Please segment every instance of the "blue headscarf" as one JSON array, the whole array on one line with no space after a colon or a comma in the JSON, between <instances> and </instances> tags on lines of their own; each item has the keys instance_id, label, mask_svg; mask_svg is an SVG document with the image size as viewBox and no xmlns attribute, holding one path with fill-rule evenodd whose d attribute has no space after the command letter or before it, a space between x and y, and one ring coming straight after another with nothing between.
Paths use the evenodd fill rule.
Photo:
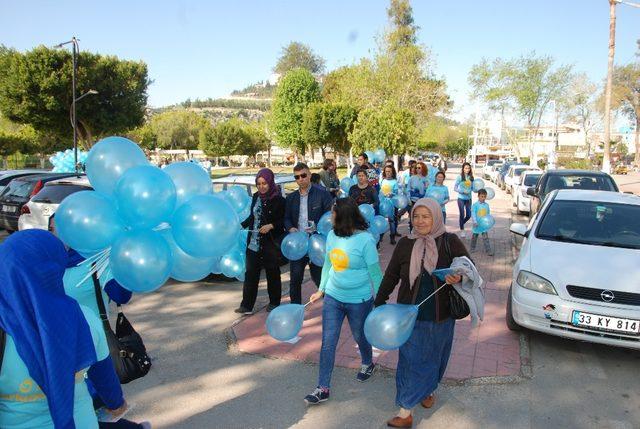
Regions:
<instances>
[{"instance_id":1,"label":"blue headscarf","mask_svg":"<svg viewBox=\"0 0 640 429\"><path fill-rule=\"evenodd\" d=\"M75 373L96 363L96 354L89 327L77 302L64 294L63 277L67 262L67 253L61 241L47 231L34 229L14 233L0 245L0 326L13 338L18 353L28 369L30 375L46 395L55 428L75 428L73 417Z\"/></svg>"}]
</instances>

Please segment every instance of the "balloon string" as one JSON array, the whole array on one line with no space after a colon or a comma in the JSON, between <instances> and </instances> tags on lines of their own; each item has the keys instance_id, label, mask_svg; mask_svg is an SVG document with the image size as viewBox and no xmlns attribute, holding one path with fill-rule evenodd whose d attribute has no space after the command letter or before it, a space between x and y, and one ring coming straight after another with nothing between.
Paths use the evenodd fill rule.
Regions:
<instances>
[{"instance_id":1,"label":"balloon string","mask_svg":"<svg viewBox=\"0 0 640 429\"><path fill-rule=\"evenodd\" d=\"M91 267L87 274L77 283L75 287L80 287L82 283L83 283L95 273L98 272L98 277L100 277L104 271L109 262L110 248L106 248L102 253L101 257L97 261L93 262Z\"/></svg>"},{"instance_id":2,"label":"balloon string","mask_svg":"<svg viewBox=\"0 0 640 429\"><path fill-rule=\"evenodd\" d=\"M103 257L105 253L109 251L109 248L106 248L101 251L87 258L83 261L78 264L78 265L82 265L90 263L94 261Z\"/></svg>"},{"instance_id":3,"label":"balloon string","mask_svg":"<svg viewBox=\"0 0 640 429\"><path fill-rule=\"evenodd\" d=\"M313 303L310 301L304 305L305 308L309 305Z\"/></svg>"},{"instance_id":4,"label":"balloon string","mask_svg":"<svg viewBox=\"0 0 640 429\"><path fill-rule=\"evenodd\" d=\"M447 283L445 283L437 289L431 294L421 302L418 305L417 303L417 307L419 307L423 304L429 299L433 296L441 289L447 285L449 284Z\"/></svg>"}]
</instances>

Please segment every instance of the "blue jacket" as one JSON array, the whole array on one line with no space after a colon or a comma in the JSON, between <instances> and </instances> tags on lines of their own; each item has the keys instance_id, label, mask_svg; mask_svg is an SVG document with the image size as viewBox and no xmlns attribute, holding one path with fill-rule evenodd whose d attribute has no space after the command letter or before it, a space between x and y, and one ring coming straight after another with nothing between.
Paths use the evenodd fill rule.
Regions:
<instances>
[{"instance_id":1,"label":"blue jacket","mask_svg":"<svg viewBox=\"0 0 640 429\"><path fill-rule=\"evenodd\" d=\"M317 226L322 215L332 209L333 199L330 193L323 188L316 185L311 185L308 196L308 221L314 221ZM293 227L298 228L298 223L300 203L300 192L297 190L286 197L285 210L284 225L287 232Z\"/></svg>"}]
</instances>

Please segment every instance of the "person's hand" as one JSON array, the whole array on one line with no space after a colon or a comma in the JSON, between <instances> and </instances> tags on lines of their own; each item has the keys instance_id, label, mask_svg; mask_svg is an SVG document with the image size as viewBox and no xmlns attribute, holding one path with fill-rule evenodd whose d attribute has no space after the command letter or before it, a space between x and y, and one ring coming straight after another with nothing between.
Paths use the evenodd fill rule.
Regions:
<instances>
[{"instance_id":1,"label":"person's hand","mask_svg":"<svg viewBox=\"0 0 640 429\"><path fill-rule=\"evenodd\" d=\"M121 406L119 408L115 409L111 409L105 408L106 411L110 414L116 419L125 414L129 407L127 401L126 403L126 399Z\"/></svg>"},{"instance_id":2,"label":"person's hand","mask_svg":"<svg viewBox=\"0 0 640 429\"><path fill-rule=\"evenodd\" d=\"M263 226L258 231L262 234L266 234L275 228L274 227L272 224L268 224Z\"/></svg>"},{"instance_id":3,"label":"person's hand","mask_svg":"<svg viewBox=\"0 0 640 429\"><path fill-rule=\"evenodd\" d=\"M458 274L456 275L449 275L445 276L445 279L446 283L451 284L455 284L461 282L462 278L462 276Z\"/></svg>"},{"instance_id":4,"label":"person's hand","mask_svg":"<svg viewBox=\"0 0 640 429\"><path fill-rule=\"evenodd\" d=\"M289 233L297 232L298 230L297 228L293 227L289 229Z\"/></svg>"},{"instance_id":5,"label":"person's hand","mask_svg":"<svg viewBox=\"0 0 640 429\"><path fill-rule=\"evenodd\" d=\"M310 296L309 302L312 303L313 303L318 300L319 300L324 296L324 292L320 291L318 291L316 292Z\"/></svg>"}]
</instances>

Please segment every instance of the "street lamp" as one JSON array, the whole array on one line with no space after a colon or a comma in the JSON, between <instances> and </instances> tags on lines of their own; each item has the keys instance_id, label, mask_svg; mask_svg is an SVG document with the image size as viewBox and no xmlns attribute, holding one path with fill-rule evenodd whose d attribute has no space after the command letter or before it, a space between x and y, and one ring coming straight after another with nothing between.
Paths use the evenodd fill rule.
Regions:
<instances>
[{"instance_id":1,"label":"street lamp","mask_svg":"<svg viewBox=\"0 0 640 429\"><path fill-rule=\"evenodd\" d=\"M74 167L76 172L78 172L77 139L77 133L76 100L76 84L77 62L77 58L79 50L78 40L75 36L69 41L61 43L55 46L55 48L61 48L68 44L72 44L72 63L73 61L72 70L72 113L73 137L74 159ZM89 94L87 93L80 98Z\"/></svg>"},{"instance_id":2,"label":"street lamp","mask_svg":"<svg viewBox=\"0 0 640 429\"><path fill-rule=\"evenodd\" d=\"M96 90L90 89L90 90L86 92L80 96L75 99L76 103L87 96L99 94L100 93ZM70 109L70 117L71 127L75 127L73 119L73 112L72 107L73 109L73 102L72 105Z\"/></svg>"}]
</instances>

